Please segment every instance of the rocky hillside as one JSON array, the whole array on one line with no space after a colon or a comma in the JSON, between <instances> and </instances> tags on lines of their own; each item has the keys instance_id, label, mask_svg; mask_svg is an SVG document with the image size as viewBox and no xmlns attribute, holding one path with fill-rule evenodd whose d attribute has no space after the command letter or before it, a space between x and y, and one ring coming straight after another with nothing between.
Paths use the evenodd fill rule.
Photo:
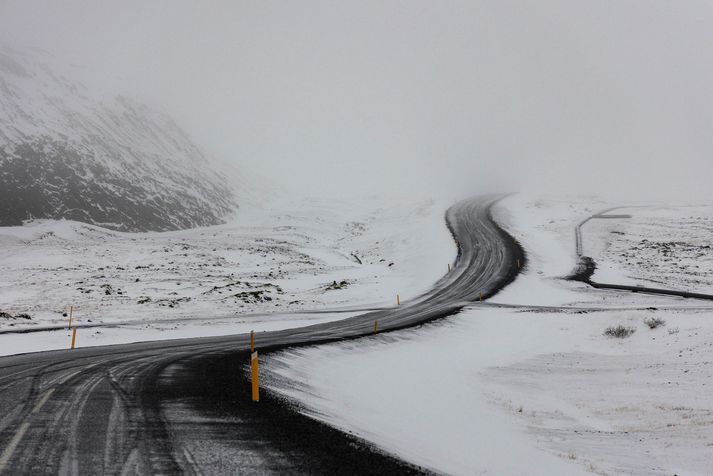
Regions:
<instances>
[{"instance_id":1,"label":"rocky hillside","mask_svg":"<svg viewBox=\"0 0 713 476\"><path fill-rule=\"evenodd\" d=\"M72 219L122 231L163 231L217 224L236 208L233 190L230 184L211 168L209 161L170 117L124 97L101 94L90 90L52 64L53 59L43 54L0 49L0 226L20 225L23 221L35 218Z\"/></svg>"}]
</instances>

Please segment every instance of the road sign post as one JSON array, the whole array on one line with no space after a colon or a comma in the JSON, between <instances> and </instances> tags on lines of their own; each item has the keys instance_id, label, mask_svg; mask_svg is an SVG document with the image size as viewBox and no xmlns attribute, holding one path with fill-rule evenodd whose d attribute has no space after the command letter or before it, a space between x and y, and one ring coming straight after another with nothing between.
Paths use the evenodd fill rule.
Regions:
<instances>
[{"instance_id":1,"label":"road sign post","mask_svg":"<svg viewBox=\"0 0 713 476\"><path fill-rule=\"evenodd\" d=\"M251 353L251 372L252 394L252 402L259 402L259 378L258 357L258 353L255 351Z\"/></svg>"}]
</instances>

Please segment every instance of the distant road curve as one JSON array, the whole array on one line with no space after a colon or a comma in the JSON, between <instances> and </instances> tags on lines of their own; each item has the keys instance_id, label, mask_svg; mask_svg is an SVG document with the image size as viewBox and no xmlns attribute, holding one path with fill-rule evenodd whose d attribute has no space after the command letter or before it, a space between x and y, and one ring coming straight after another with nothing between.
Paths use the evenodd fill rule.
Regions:
<instances>
[{"instance_id":1,"label":"distant road curve","mask_svg":"<svg viewBox=\"0 0 713 476\"><path fill-rule=\"evenodd\" d=\"M582 227L591 220L596 219L614 219L631 218L631 215L611 215L609 212L620 209L629 208L641 208L641 206L622 207L624 206L607 209L590 216L578 224L575 228L575 232L576 250L578 258L578 265L574 272L568 279L585 283L597 289L603 289L660 295L674 296L705 300L713 300L713 295L709 294L677 290L648 287L606 283L597 282L592 279L597 267L594 259L588 256L584 255L582 243Z\"/></svg>"},{"instance_id":2,"label":"distant road curve","mask_svg":"<svg viewBox=\"0 0 713 476\"><path fill-rule=\"evenodd\" d=\"M151 342L9 356L0 359L0 474L404 474L428 472L380 452L361 440L306 417L277 398L263 392L259 405L250 402L245 370L249 349L249 335L239 335ZM447 210L446 221L458 245L458 255L451 272L439 280L427 293L396 307L336 321L299 328L256 334L256 343L261 354L286 348L353 339L373 334L373 322L378 321L379 333L415 326L456 313L469 303L490 297L514 280L526 258L518 243L492 220L491 208L503 196L487 196L458 203Z\"/></svg>"}]
</instances>

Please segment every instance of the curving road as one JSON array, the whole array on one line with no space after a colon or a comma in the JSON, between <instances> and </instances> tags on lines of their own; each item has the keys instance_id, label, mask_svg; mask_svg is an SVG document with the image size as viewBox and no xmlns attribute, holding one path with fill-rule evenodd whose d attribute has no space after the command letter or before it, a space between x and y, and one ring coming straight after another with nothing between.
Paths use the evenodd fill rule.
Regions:
<instances>
[{"instance_id":1,"label":"curving road","mask_svg":"<svg viewBox=\"0 0 713 476\"><path fill-rule=\"evenodd\" d=\"M364 442L304 416L273 396L262 394L260 404L251 403L245 373L249 344L248 335L152 342L0 357L0 474L228 474L402 474L426 472L376 450ZM424 294L395 308L375 311L352 318L300 328L256 334L256 344L261 353L297 346L318 344L373 334L373 323L377 319L380 332L405 328L450 315L472 302L492 296L514 279L526 259L520 246L492 220L490 209L502 197L488 196L456 204L447 211L446 220L460 250L452 270Z\"/></svg>"}]
</instances>

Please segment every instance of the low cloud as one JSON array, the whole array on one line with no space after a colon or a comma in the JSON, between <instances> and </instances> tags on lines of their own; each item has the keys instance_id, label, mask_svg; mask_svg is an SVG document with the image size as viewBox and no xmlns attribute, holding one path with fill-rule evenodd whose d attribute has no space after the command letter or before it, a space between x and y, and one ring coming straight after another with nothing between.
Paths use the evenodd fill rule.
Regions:
<instances>
[{"instance_id":1,"label":"low cloud","mask_svg":"<svg viewBox=\"0 0 713 476\"><path fill-rule=\"evenodd\" d=\"M128 93L166 109L216 158L259 172L283 184L315 193L345 195L386 191L434 195L460 190L482 191L532 189L592 192L650 199L705 200L713 198L709 181L713 173L713 6L707 1L617 1L391 2L156 2L31 2L7 0L0 4L0 40L7 45L40 47L78 66L86 81Z\"/></svg>"}]
</instances>

